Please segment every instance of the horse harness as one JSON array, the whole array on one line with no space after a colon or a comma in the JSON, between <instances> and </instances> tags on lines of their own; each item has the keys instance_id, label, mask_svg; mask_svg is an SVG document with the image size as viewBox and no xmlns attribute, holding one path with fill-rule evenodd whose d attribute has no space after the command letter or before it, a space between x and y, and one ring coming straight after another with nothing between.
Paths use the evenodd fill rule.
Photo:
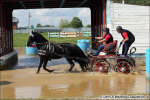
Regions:
<instances>
[{"instance_id":1,"label":"horse harness","mask_svg":"<svg viewBox=\"0 0 150 100\"><path fill-rule=\"evenodd\" d=\"M47 43L41 47L38 51L38 54L41 55L52 55L54 52L54 44L52 43Z\"/></svg>"},{"instance_id":2,"label":"horse harness","mask_svg":"<svg viewBox=\"0 0 150 100\"><path fill-rule=\"evenodd\" d=\"M52 43L47 43L41 47L38 51L39 56L40 55L47 56L51 56L51 57L55 55L56 55L68 58L74 58L79 59L84 61L84 59L83 58L73 57L68 57L67 54L68 54L65 49L66 48L64 48L59 45L57 46L62 49L63 54L59 54L55 53L55 49L54 46L56 46Z\"/></svg>"}]
</instances>

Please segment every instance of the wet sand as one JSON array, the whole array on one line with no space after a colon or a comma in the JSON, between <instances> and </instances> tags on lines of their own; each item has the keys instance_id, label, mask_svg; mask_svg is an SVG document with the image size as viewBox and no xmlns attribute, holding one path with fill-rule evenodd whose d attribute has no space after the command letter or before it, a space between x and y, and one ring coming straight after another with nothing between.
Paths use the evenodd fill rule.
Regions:
<instances>
[{"instance_id":1,"label":"wet sand","mask_svg":"<svg viewBox=\"0 0 150 100\"><path fill-rule=\"evenodd\" d=\"M42 69L40 73L36 75L36 72L37 68L30 68L11 70L1 71L1 99L12 99L33 98L68 98L93 97L97 97L101 95L106 95L111 94L109 95L115 94L119 95L120 94L124 95L127 94L145 94L146 92L146 82L145 75L126 75L115 73L108 74L104 74L89 72L81 72L77 69L80 69L78 65L74 66L76 67L73 72L74 73L68 73L64 70L59 69L63 66L68 66L68 64L66 65L60 65L54 66L55 68L55 72L53 73L49 73L45 71ZM51 68L52 69L54 67L48 67L49 69ZM58 68L59 70L56 69Z\"/></svg>"},{"instance_id":2,"label":"wet sand","mask_svg":"<svg viewBox=\"0 0 150 100\"><path fill-rule=\"evenodd\" d=\"M106 74L91 72L81 72L81 69L77 63L75 67L74 67L72 73L66 71L70 68L69 64L65 64L68 63L63 59L51 61L51 63L47 65L52 67L47 67L48 69L52 69L56 70L52 73L49 73L44 70L41 68L40 74L36 74L37 68L39 62L39 58L37 56L31 57L29 57L20 53L19 54L19 61L17 65L11 69L7 70L0 71L1 76L0 85L1 92L0 93L0 99L18 99L39 98L45 99L56 98L71 98L75 99L94 98L99 99L100 94L101 95L117 95L138 94L147 94L148 87L147 86L148 82L146 82L145 73L145 66L143 61L141 60L137 61L136 65L139 70L139 72L134 72L128 75L121 74L113 72Z\"/></svg>"}]
</instances>

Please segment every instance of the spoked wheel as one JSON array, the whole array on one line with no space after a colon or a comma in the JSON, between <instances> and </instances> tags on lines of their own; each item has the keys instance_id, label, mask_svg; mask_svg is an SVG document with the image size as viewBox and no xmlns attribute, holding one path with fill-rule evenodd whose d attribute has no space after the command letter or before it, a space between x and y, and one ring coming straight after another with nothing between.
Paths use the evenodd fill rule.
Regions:
<instances>
[{"instance_id":1,"label":"spoked wheel","mask_svg":"<svg viewBox=\"0 0 150 100\"><path fill-rule=\"evenodd\" d=\"M129 74L131 71L131 65L126 61L123 61L119 62L116 64L115 71L118 72L125 74Z\"/></svg>"},{"instance_id":2,"label":"spoked wheel","mask_svg":"<svg viewBox=\"0 0 150 100\"><path fill-rule=\"evenodd\" d=\"M105 60L100 60L96 61L93 65L93 71L96 72L108 73L110 70L110 64Z\"/></svg>"}]
</instances>

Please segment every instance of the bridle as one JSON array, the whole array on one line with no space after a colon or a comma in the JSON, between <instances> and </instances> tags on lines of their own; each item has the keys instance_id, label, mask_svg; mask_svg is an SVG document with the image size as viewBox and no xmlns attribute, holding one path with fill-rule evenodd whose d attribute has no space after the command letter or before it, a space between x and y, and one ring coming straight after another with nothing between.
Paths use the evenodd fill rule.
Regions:
<instances>
[{"instance_id":1,"label":"bridle","mask_svg":"<svg viewBox=\"0 0 150 100\"><path fill-rule=\"evenodd\" d=\"M33 44L46 44L50 42L44 42L42 43L30 43ZM30 32L29 36L34 37L34 35Z\"/></svg>"}]
</instances>

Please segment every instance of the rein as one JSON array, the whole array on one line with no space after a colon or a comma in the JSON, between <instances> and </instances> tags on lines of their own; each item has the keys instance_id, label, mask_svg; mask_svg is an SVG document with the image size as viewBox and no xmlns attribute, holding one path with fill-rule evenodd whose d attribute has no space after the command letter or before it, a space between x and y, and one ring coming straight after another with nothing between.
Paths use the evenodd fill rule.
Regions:
<instances>
[{"instance_id":1,"label":"rein","mask_svg":"<svg viewBox=\"0 0 150 100\"><path fill-rule=\"evenodd\" d=\"M46 44L50 42L44 42L42 43L31 43L34 44Z\"/></svg>"}]
</instances>

